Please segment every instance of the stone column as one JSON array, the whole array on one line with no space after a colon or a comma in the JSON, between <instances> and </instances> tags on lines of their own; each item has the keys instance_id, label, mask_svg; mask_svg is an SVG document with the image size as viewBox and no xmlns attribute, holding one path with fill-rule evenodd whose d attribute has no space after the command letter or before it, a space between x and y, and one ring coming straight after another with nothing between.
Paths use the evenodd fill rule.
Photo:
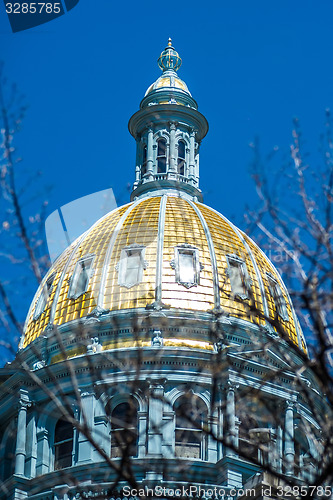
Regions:
<instances>
[{"instance_id":1,"label":"stone column","mask_svg":"<svg viewBox=\"0 0 333 500\"><path fill-rule=\"evenodd\" d=\"M47 473L49 470L49 434L47 429L42 429L37 432L37 453L36 472L36 476L41 475Z\"/></svg>"},{"instance_id":2,"label":"stone column","mask_svg":"<svg viewBox=\"0 0 333 500\"><path fill-rule=\"evenodd\" d=\"M162 457L162 431L163 409L163 405L164 387L161 381L148 380L149 386L149 394L148 417L148 455L151 457Z\"/></svg>"},{"instance_id":3,"label":"stone column","mask_svg":"<svg viewBox=\"0 0 333 500\"><path fill-rule=\"evenodd\" d=\"M176 150L175 141L176 131L176 127L175 123L171 122L170 125L170 138L169 159L169 173L172 175L167 177L174 178L174 174L178 173L177 172L177 163Z\"/></svg>"},{"instance_id":4,"label":"stone column","mask_svg":"<svg viewBox=\"0 0 333 500\"><path fill-rule=\"evenodd\" d=\"M223 445L222 443L224 435L224 424L225 426L224 417L224 411L223 392L223 388L220 387L219 395L218 414L218 428L217 435L218 439L217 446L217 460L221 460L223 456Z\"/></svg>"},{"instance_id":5,"label":"stone column","mask_svg":"<svg viewBox=\"0 0 333 500\"><path fill-rule=\"evenodd\" d=\"M237 447L236 430L235 402L235 390L239 387L230 381L229 380L226 389L226 442L233 447ZM226 450L226 456L237 456L234 450L227 447Z\"/></svg>"},{"instance_id":6,"label":"stone column","mask_svg":"<svg viewBox=\"0 0 333 500\"><path fill-rule=\"evenodd\" d=\"M81 392L81 410L80 421L82 425L87 425L92 437L94 432L93 426L94 418L94 412L95 396L94 392ZM78 459L77 464L89 463L93 462L93 456L94 448L88 438L83 434L79 432L78 441Z\"/></svg>"},{"instance_id":7,"label":"stone column","mask_svg":"<svg viewBox=\"0 0 333 500\"><path fill-rule=\"evenodd\" d=\"M26 456L25 475L29 478L35 477L36 473L37 448L36 423L36 412L34 411L27 423L27 430L26 451L27 455Z\"/></svg>"},{"instance_id":8,"label":"stone column","mask_svg":"<svg viewBox=\"0 0 333 500\"><path fill-rule=\"evenodd\" d=\"M276 451L277 449L277 471L281 473L282 472L282 468L283 448L283 435L282 428L279 426L277 430Z\"/></svg>"},{"instance_id":9,"label":"stone column","mask_svg":"<svg viewBox=\"0 0 333 500\"><path fill-rule=\"evenodd\" d=\"M216 413L214 411L214 415L210 417L209 421L210 427L211 432L212 430L212 434L209 433L207 437L208 439L208 461L214 463L216 463L217 459L217 451L218 443L217 443L215 438L213 437L218 435L218 417Z\"/></svg>"},{"instance_id":10,"label":"stone column","mask_svg":"<svg viewBox=\"0 0 333 500\"><path fill-rule=\"evenodd\" d=\"M170 409L170 404L165 401L164 402L162 430L163 435L162 442L162 453L163 457L168 458L173 458L175 455L175 412Z\"/></svg>"},{"instance_id":11,"label":"stone column","mask_svg":"<svg viewBox=\"0 0 333 500\"><path fill-rule=\"evenodd\" d=\"M98 447L102 449L106 454L110 455L111 444L110 435L110 431L111 433L109 418L107 417L104 404L99 400L97 400L95 405L94 428L94 438ZM98 461L101 460L101 456L98 450L96 448L94 451L94 461Z\"/></svg>"},{"instance_id":12,"label":"stone column","mask_svg":"<svg viewBox=\"0 0 333 500\"><path fill-rule=\"evenodd\" d=\"M142 159L141 150L141 139L137 137L136 140L136 157L135 176L135 186L137 185L140 179L140 171L141 171L140 167Z\"/></svg>"},{"instance_id":13,"label":"stone column","mask_svg":"<svg viewBox=\"0 0 333 500\"><path fill-rule=\"evenodd\" d=\"M190 135L190 140L189 161L189 179L192 185L196 185L195 174L195 130L191 128Z\"/></svg>"},{"instance_id":14,"label":"stone column","mask_svg":"<svg viewBox=\"0 0 333 500\"><path fill-rule=\"evenodd\" d=\"M148 176L147 176L149 180L153 180L153 130L151 126L148 127L147 142L147 172Z\"/></svg>"},{"instance_id":15,"label":"stone column","mask_svg":"<svg viewBox=\"0 0 333 500\"><path fill-rule=\"evenodd\" d=\"M294 410L295 402L290 400L286 402L285 419L284 442L284 448L285 470L287 475L292 475L294 471L294 459L295 455L294 438Z\"/></svg>"},{"instance_id":16,"label":"stone column","mask_svg":"<svg viewBox=\"0 0 333 500\"><path fill-rule=\"evenodd\" d=\"M147 423L148 413L147 411L139 411L137 412L138 422L138 458L142 458L146 456L146 427Z\"/></svg>"},{"instance_id":17,"label":"stone column","mask_svg":"<svg viewBox=\"0 0 333 500\"><path fill-rule=\"evenodd\" d=\"M25 474L26 442L27 415L27 408L30 406L28 394L26 391L22 390L20 392L20 398L18 406L17 429L16 449L15 454L15 474L17 475L24 476Z\"/></svg>"},{"instance_id":18,"label":"stone column","mask_svg":"<svg viewBox=\"0 0 333 500\"><path fill-rule=\"evenodd\" d=\"M73 439L72 460L72 465L76 465L78 460L78 437L79 435L78 430L76 426L74 426L73 429ZM80 415L80 410L79 406L75 403L72 404L73 412L73 416L75 420L79 421Z\"/></svg>"}]
</instances>

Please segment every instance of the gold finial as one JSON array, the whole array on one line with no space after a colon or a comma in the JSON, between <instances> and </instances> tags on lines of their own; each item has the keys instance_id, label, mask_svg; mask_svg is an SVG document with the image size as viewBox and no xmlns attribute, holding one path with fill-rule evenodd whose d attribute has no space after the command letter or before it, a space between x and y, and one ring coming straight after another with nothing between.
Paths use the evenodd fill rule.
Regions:
<instances>
[{"instance_id":1,"label":"gold finial","mask_svg":"<svg viewBox=\"0 0 333 500\"><path fill-rule=\"evenodd\" d=\"M162 71L171 70L178 71L181 65L181 59L179 55L172 45L172 40L170 37L168 40L168 44L164 50L161 54L158 60L158 64Z\"/></svg>"}]
</instances>

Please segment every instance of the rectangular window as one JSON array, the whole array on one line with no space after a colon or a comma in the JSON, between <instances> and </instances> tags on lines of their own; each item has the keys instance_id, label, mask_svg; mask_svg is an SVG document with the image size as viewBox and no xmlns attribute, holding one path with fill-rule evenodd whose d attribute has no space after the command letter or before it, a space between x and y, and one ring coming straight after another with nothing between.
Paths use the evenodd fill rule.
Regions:
<instances>
[{"instance_id":1,"label":"rectangular window","mask_svg":"<svg viewBox=\"0 0 333 500\"><path fill-rule=\"evenodd\" d=\"M195 262L195 256L193 251L188 251L179 249L179 278L180 282L189 283L196 283Z\"/></svg>"},{"instance_id":2,"label":"rectangular window","mask_svg":"<svg viewBox=\"0 0 333 500\"><path fill-rule=\"evenodd\" d=\"M92 274L92 267L94 256L88 256L81 259L77 262L72 276L71 281L68 297L76 299L87 291L88 286L90 278Z\"/></svg>"},{"instance_id":3,"label":"rectangular window","mask_svg":"<svg viewBox=\"0 0 333 500\"><path fill-rule=\"evenodd\" d=\"M34 314L34 320L38 319L40 315L44 312L47 302L47 301L52 290L54 278L55 278L55 274L52 274L47 280L39 297L37 303Z\"/></svg>"},{"instance_id":4,"label":"rectangular window","mask_svg":"<svg viewBox=\"0 0 333 500\"><path fill-rule=\"evenodd\" d=\"M277 314L278 314L281 319L286 321L289 319L285 299L283 295L282 290L279 285L276 279L271 275L267 273L268 280L270 293L274 302L276 309Z\"/></svg>"},{"instance_id":5,"label":"rectangular window","mask_svg":"<svg viewBox=\"0 0 333 500\"><path fill-rule=\"evenodd\" d=\"M171 261L170 266L175 269L175 273L176 281L187 288L198 285L200 281L200 271L203 267L201 265L199 261L199 252L197 248L190 245L185 244L175 247L175 259Z\"/></svg>"},{"instance_id":6,"label":"rectangular window","mask_svg":"<svg viewBox=\"0 0 333 500\"><path fill-rule=\"evenodd\" d=\"M197 429L189 430L181 429L177 429L175 433L175 455L178 457L187 458L202 459L202 450L201 452L202 444L202 431Z\"/></svg>"},{"instance_id":7,"label":"rectangular window","mask_svg":"<svg viewBox=\"0 0 333 500\"><path fill-rule=\"evenodd\" d=\"M122 249L120 261L117 267L119 273L118 276L118 284L125 287L130 288L138 284L142 281L143 271L147 267L147 263L144 258L145 247L137 245L133 246Z\"/></svg>"},{"instance_id":8,"label":"rectangular window","mask_svg":"<svg viewBox=\"0 0 333 500\"><path fill-rule=\"evenodd\" d=\"M230 255L227 256L228 270L228 274L230 281L231 286L232 294L241 298L242 299L248 298L248 291L249 281L244 261L237 256Z\"/></svg>"}]
</instances>

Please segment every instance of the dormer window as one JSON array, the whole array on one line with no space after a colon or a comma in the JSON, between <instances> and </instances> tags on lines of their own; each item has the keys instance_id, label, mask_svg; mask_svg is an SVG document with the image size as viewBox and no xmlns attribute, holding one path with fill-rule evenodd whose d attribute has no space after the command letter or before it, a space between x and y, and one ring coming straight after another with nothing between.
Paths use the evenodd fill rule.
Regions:
<instances>
[{"instance_id":1,"label":"dormer window","mask_svg":"<svg viewBox=\"0 0 333 500\"><path fill-rule=\"evenodd\" d=\"M199 261L199 251L197 248L187 244L179 245L180 246L175 247L175 258L170 263L171 267L175 270L175 274L176 282L188 288L198 285L200 282L200 272L203 268Z\"/></svg>"},{"instance_id":2,"label":"dormer window","mask_svg":"<svg viewBox=\"0 0 333 500\"><path fill-rule=\"evenodd\" d=\"M75 299L84 294L87 290L89 282L91 276L93 271L92 267L94 256L88 256L81 259L77 262L71 279L69 292L68 295L69 298Z\"/></svg>"},{"instance_id":3,"label":"dormer window","mask_svg":"<svg viewBox=\"0 0 333 500\"><path fill-rule=\"evenodd\" d=\"M144 145L142 155L142 160L141 175L141 179L146 174L147 170L147 145Z\"/></svg>"},{"instance_id":4,"label":"dormer window","mask_svg":"<svg viewBox=\"0 0 333 500\"><path fill-rule=\"evenodd\" d=\"M177 168L178 174L182 175L183 176L185 175L186 157L186 150L184 141L179 141L178 146L178 151Z\"/></svg>"},{"instance_id":5,"label":"dormer window","mask_svg":"<svg viewBox=\"0 0 333 500\"><path fill-rule=\"evenodd\" d=\"M117 264L116 268L118 271L118 284L127 288L130 288L138 284L142 281L143 271L148 267L148 263L144 259L145 247L140 245L131 245L121 250L120 262Z\"/></svg>"},{"instance_id":6,"label":"dormer window","mask_svg":"<svg viewBox=\"0 0 333 500\"><path fill-rule=\"evenodd\" d=\"M166 171L166 140L162 138L157 141L157 173L165 173Z\"/></svg>"},{"instance_id":7,"label":"dormer window","mask_svg":"<svg viewBox=\"0 0 333 500\"><path fill-rule=\"evenodd\" d=\"M250 281L247 272L245 262L236 255L228 255L227 258L228 270L227 272L230 280L231 288L232 293L234 297L238 297L242 299L246 299L249 298L249 289Z\"/></svg>"},{"instance_id":8,"label":"dormer window","mask_svg":"<svg viewBox=\"0 0 333 500\"><path fill-rule=\"evenodd\" d=\"M269 285L269 289L270 293L275 305L276 311L279 317L283 320L288 321L288 313L286 305L286 302L281 289L276 279L268 272L267 275Z\"/></svg>"},{"instance_id":9,"label":"dormer window","mask_svg":"<svg viewBox=\"0 0 333 500\"><path fill-rule=\"evenodd\" d=\"M33 318L35 320L39 318L40 316L44 311L49 297L51 293L53 286L53 282L56 274L52 274L47 280L38 299Z\"/></svg>"}]
</instances>

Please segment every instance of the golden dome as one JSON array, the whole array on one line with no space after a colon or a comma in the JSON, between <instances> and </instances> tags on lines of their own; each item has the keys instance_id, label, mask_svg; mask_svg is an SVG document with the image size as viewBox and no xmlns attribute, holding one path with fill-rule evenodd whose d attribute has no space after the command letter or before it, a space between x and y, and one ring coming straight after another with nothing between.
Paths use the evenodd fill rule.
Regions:
<instances>
[{"instance_id":1,"label":"golden dome","mask_svg":"<svg viewBox=\"0 0 333 500\"><path fill-rule=\"evenodd\" d=\"M90 316L96 309L110 311L146 309L159 302L163 308L177 311L197 312L220 311L227 316L254 323L264 324L264 316L277 317L291 340L305 350L305 344L288 293L275 268L255 243L219 213L203 204L170 193L142 198L114 210L94 224L91 228L68 247L49 270L35 296L28 314L21 346L25 347L41 335L48 325L62 325ZM139 274L125 276L123 269L124 257L136 256L141 266ZM86 284L84 293L79 293L77 272L78 268L85 269ZM241 267L243 279L242 283L237 282L233 269L235 263ZM256 315L249 314L248 303L254 304L260 314ZM272 282L281 292L278 300L272 291ZM236 289L232 288L232 279L236 279ZM192 270L187 267L189 261L193 264ZM278 310L283 302L284 313ZM238 289L244 285L244 294ZM185 267L179 267L182 259Z\"/></svg>"},{"instance_id":2,"label":"golden dome","mask_svg":"<svg viewBox=\"0 0 333 500\"><path fill-rule=\"evenodd\" d=\"M177 90L181 92L184 92L191 96L191 94L185 82L179 78L177 74L171 72L168 75L165 71L152 85L150 85L145 94L145 97L153 91L166 90Z\"/></svg>"},{"instance_id":3,"label":"golden dome","mask_svg":"<svg viewBox=\"0 0 333 500\"><path fill-rule=\"evenodd\" d=\"M145 98L149 94L155 91L178 91L185 93L191 97L191 95L185 82L179 78L177 72L181 65L182 61L178 53L172 45L171 37L169 39L168 44L158 59L158 64L163 73L152 85L150 85L145 94Z\"/></svg>"}]
</instances>

